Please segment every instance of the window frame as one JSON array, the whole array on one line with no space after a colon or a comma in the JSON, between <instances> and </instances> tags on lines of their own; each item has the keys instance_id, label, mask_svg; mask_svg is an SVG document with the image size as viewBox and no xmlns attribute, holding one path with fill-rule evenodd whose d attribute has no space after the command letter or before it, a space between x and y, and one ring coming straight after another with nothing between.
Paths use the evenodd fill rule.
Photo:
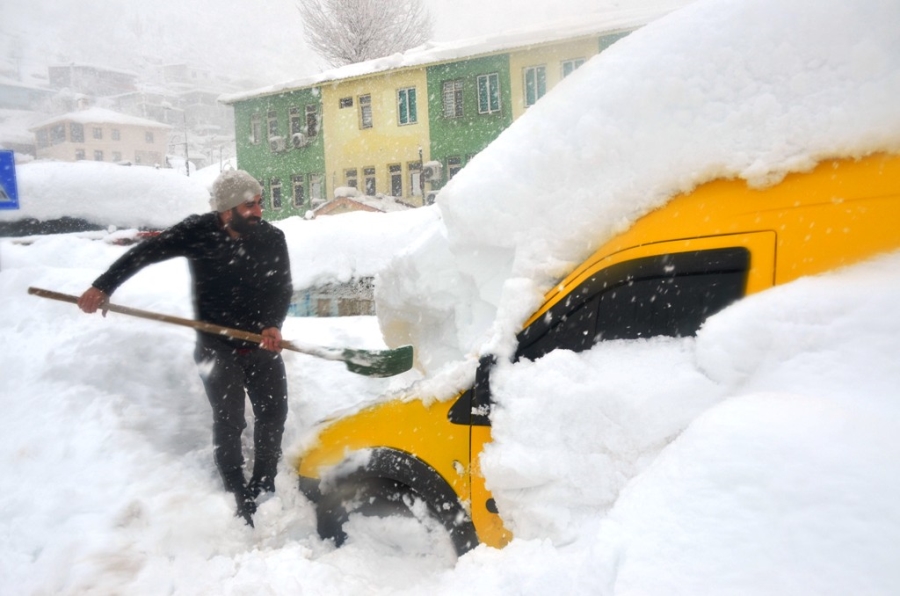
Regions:
<instances>
[{"instance_id":1,"label":"window frame","mask_svg":"<svg viewBox=\"0 0 900 596\"><path fill-rule=\"evenodd\" d=\"M254 113L250 115L250 143L253 145L258 145L262 142L262 138L261 115L258 113Z\"/></svg>"},{"instance_id":2,"label":"window frame","mask_svg":"<svg viewBox=\"0 0 900 596\"><path fill-rule=\"evenodd\" d=\"M305 107L306 129L306 133L307 137L314 137L318 135L319 122L318 113L318 104L307 104Z\"/></svg>"},{"instance_id":3,"label":"window frame","mask_svg":"<svg viewBox=\"0 0 900 596\"><path fill-rule=\"evenodd\" d=\"M71 122L69 128L69 133L71 142L76 143L85 143L84 130L84 125L81 123Z\"/></svg>"},{"instance_id":4,"label":"window frame","mask_svg":"<svg viewBox=\"0 0 900 596\"><path fill-rule=\"evenodd\" d=\"M388 174L390 182L391 196L396 197L403 197L403 172L401 164L393 163L395 164L388 164Z\"/></svg>"},{"instance_id":5,"label":"window frame","mask_svg":"<svg viewBox=\"0 0 900 596\"><path fill-rule=\"evenodd\" d=\"M359 117L359 128L362 130L370 129L374 127L374 119L372 105L372 99L371 94L364 94L359 96L358 95Z\"/></svg>"},{"instance_id":6,"label":"window frame","mask_svg":"<svg viewBox=\"0 0 900 596\"><path fill-rule=\"evenodd\" d=\"M464 117L464 83L463 79L450 79L442 82L442 92L441 96L442 108L442 116L446 119L455 119ZM448 89L448 85L453 87ZM447 100L452 97L452 101Z\"/></svg>"},{"instance_id":7,"label":"window frame","mask_svg":"<svg viewBox=\"0 0 900 596\"><path fill-rule=\"evenodd\" d=\"M560 72L561 74L561 78L565 78L570 75L584 64L586 60L585 58L572 58L561 62Z\"/></svg>"},{"instance_id":8,"label":"window frame","mask_svg":"<svg viewBox=\"0 0 900 596\"><path fill-rule=\"evenodd\" d=\"M301 174L296 174L291 176L292 192L292 203L293 207L302 207L305 202L305 176ZM298 198L298 193L299 195L299 201Z\"/></svg>"},{"instance_id":9,"label":"window frame","mask_svg":"<svg viewBox=\"0 0 900 596\"><path fill-rule=\"evenodd\" d=\"M304 133L303 126L303 122L300 113L300 108L297 106L291 106L288 110L289 133L292 138L294 134L300 133Z\"/></svg>"},{"instance_id":10,"label":"window frame","mask_svg":"<svg viewBox=\"0 0 900 596\"><path fill-rule=\"evenodd\" d=\"M476 93L478 113L481 115L489 115L502 113L502 91L499 73L494 72L476 76Z\"/></svg>"},{"instance_id":11,"label":"window frame","mask_svg":"<svg viewBox=\"0 0 900 596\"><path fill-rule=\"evenodd\" d=\"M49 126L49 145L51 146L65 143L67 139L66 132L66 127L64 123L60 123Z\"/></svg>"},{"instance_id":12,"label":"window frame","mask_svg":"<svg viewBox=\"0 0 900 596\"><path fill-rule=\"evenodd\" d=\"M409 196L419 197L424 196L424 186L422 176L422 162L417 160L418 161L407 162L407 170L410 187L410 192Z\"/></svg>"},{"instance_id":13,"label":"window frame","mask_svg":"<svg viewBox=\"0 0 900 596\"><path fill-rule=\"evenodd\" d=\"M417 94L415 86L397 89L398 126L404 126L413 125L418 123L417 116Z\"/></svg>"},{"instance_id":14,"label":"window frame","mask_svg":"<svg viewBox=\"0 0 900 596\"><path fill-rule=\"evenodd\" d=\"M267 117L267 140L271 140L279 137L279 130L277 114L277 110L267 110L266 119Z\"/></svg>"},{"instance_id":15,"label":"window frame","mask_svg":"<svg viewBox=\"0 0 900 596\"><path fill-rule=\"evenodd\" d=\"M272 210L279 211L283 208L282 183L280 178L271 178L269 182L269 204Z\"/></svg>"},{"instance_id":16,"label":"window frame","mask_svg":"<svg viewBox=\"0 0 900 596\"><path fill-rule=\"evenodd\" d=\"M533 105L545 95L547 91L547 78L545 65L526 66L523 70L523 87L525 106L527 108Z\"/></svg>"},{"instance_id":17,"label":"window frame","mask_svg":"<svg viewBox=\"0 0 900 596\"><path fill-rule=\"evenodd\" d=\"M365 193L366 196L375 196L377 192L376 183L376 170L375 166L367 166L363 168L363 181Z\"/></svg>"},{"instance_id":18,"label":"window frame","mask_svg":"<svg viewBox=\"0 0 900 596\"><path fill-rule=\"evenodd\" d=\"M358 168L346 168L344 171L344 179L345 183L344 186L359 189L358 184Z\"/></svg>"},{"instance_id":19,"label":"window frame","mask_svg":"<svg viewBox=\"0 0 900 596\"><path fill-rule=\"evenodd\" d=\"M309 200L311 205L314 202L324 200L324 175L320 174L309 174Z\"/></svg>"}]
</instances>

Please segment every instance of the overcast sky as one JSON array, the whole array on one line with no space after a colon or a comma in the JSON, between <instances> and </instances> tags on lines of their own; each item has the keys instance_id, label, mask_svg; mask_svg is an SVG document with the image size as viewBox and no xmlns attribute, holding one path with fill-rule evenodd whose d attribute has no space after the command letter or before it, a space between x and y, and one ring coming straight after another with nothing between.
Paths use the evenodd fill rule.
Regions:
<instances>
[{"instance_id":1,"label":"overcast sky","mask_svg":"<svg viewBox=\"0 0 900 596\"><path fill-rule=\"evenodd\" d=\"M294 0L158 0L152 3L136 3L128 0L3 0L0 4L0 72L20 72L26 79L35 74L45 76L47 63L83 62L141 72L154 62L188 62L233 77L248 77L261 86L319 72L322 64L305 45L300 17ZM537 25L590 12L634 7L686 4L688 0L461 0L425 0L434 22L434 40L448 41Z\"/></svg>"}]
</instances>

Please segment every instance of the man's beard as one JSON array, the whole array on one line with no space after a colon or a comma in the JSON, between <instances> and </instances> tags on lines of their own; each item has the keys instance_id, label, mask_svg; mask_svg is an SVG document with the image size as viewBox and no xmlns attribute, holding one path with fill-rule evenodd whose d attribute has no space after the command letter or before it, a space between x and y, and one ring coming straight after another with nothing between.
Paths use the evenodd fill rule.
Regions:
<instances>
[{"instance_id":1,"label":"man's beard","mask_svg":"<svg viewBox=\"0 0 900 596\"><path fill-rule=\"evenodd\" d=\"M255 233L258 229L261 219L260 217L254 216L242 217L235 207L232 211L232 215L231 220L228 225L234 231L241 235L249 235Z\"/></svg>"}]
</instances>

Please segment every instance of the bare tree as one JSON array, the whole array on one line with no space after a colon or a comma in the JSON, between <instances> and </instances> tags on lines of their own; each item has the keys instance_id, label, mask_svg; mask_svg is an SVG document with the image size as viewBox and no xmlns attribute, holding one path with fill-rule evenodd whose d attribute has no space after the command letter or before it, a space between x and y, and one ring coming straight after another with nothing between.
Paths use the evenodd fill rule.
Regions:
<instances>
[{"instance_id":1,"label":"bare tree","mask_svg":"<svg viewBox=\"0 0 900 596\"><path fill-rule=\"evenodd\" d=\"M304 29L310 45L330 66L339 66L390 55L424 43L431 37L431 19L421 0L299 0L298 8L304 23Z\"/></svg>"}]
</instances>

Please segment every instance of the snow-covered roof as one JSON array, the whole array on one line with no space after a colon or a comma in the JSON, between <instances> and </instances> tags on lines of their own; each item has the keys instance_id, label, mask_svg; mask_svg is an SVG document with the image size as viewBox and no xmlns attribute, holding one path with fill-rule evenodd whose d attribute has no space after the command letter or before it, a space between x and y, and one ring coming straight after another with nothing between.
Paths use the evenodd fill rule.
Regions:
<instances>
[{"instance_id":1,"label":"snow-covered roof","mask_svg":"<svg viewBox=\"0 0 900 596\"><path fill-rule=\"evenodd\" d=\"M613 11L557 21L551 25L514 30L495 35L444 42L429 42L403 52L363 62L343 66L311 75L246 92L222 95L218 101L229 104L256 97L276 94L291 90L314 86L327 82L356 78L380 72L462 59L524 47L533 46L586 36L630 30L644 25L662 16L672 9L650 8Z\"/></svg>"},{"instance_id":2,"label":"snow-covered roof","mask_svg":"<svg viewBox=\"0 0 900 596\"><path fill-rule=\"evenodd\" d=\"M171 126L156 121L129 115L98 107L93 107L88 109L72 112L54 117L36 124L31 130L39 128L59 122L77 122L85 124L97 124L102 123L150 127L162 129L170 129Z\"/></svg>"},{"instance_id":3,"label":"snow-covered roof","mask_svg":"<svg viewBox=\"0 0 900 596\"><path fill-rule=\"evenodd\" d=\"M139 75L134 72L101 65L86 63L70 63L68 64L53 64L48 66L48 68L53 69L69 68L78 69L90 69L105 72L119 74L137 78Z\"/></svg>"},{"instance_id":4,"label":"snow-covered roof","mask_svg":"<svg viewBox=\"0 0 900 596\"><path fill-rule=\"evenodd\" d=\"M55 91L46 87L36 86L38 85L29 84L4 76L0 76L0 85L25 89L32 91L37 91L48 94L56 93Z\"/></svg>"}]
</instances>

